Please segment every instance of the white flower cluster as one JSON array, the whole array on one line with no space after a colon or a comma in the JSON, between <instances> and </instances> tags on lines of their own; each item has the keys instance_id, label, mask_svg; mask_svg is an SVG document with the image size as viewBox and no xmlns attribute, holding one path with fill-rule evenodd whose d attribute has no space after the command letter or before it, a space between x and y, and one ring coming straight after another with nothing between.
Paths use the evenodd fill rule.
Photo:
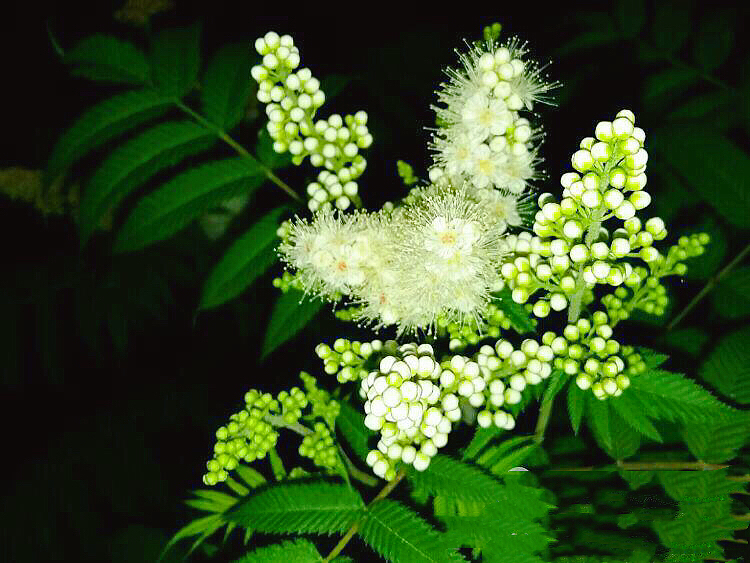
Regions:
<instances>
[{"instance_id":1,"label":"white flower cluster","mask_svg":"<svg viewBox=\"0 0 750 563\"><path fill-rule=\"evenodd\" d=\"M362 174L366 166L366 161L359 151L370 146L373 139L367 127L367 115L363 110L343 117L334 113L326 119L314 120L315 112L325 103L325 95L320 88L320 83L306 67L295 71L300 63L299 51L294 45L292 37L288 35L281 36L271 31L255 41L255 49L263 57L262 63L253 67L251 73L259 86L257 97L260 102L267 104L266 111L269 121L267 126L269 133L274 141L273 148L278 153L290 152L294 163L299 165L308 155L313 166L323 167L328 171L328 175L309 185L307 190L310 197L308 205L312 211L333 206L331 201L340 209L347 209L357 194L356 179Z\"/></svg>"},{"instance_id":2,"label":"white flower cluster","mask_svg":"<svg viewBox=\"0 0 750 563\"><path fill-rule=\"evenodd\" d=\"M359 318L381 326L397 324L401 332L418 328L433 329L437 318L460 321L467 317L480 318L490 299L490 292L500 284L499 266L507 246L484 207L467 197L465 191L432 186L414 190L409 202L391 211L385 210L375 213L357 213L345 215L330 210L317 213L311 222L298 218L286 231L286 238L279 249L282 258L296 271L308 291L330 299L345 295L363 307Z\"/></svg>"},{"instance_id":3,"label":"white flower cluster","mask_svg":"<svg viewBox=\"0 0 750 563\"><path fill-rule=\"evenodd\" d=\"M551 374L552 350L532 340L524 341L520 350L515 350L509 342L502 340L497 343L496 350L489 346L483 347L475 361L465 356L455 355L442 364L435 360L433 349L429 344L406 344L396 348L393 342L386 343L385 350L392 352L381 359L377 370L370 373L361 380L360 394L365 400L365 425L372 430L381 432L377 447L368 454L367 461L376 475L391 480L395 474L395 464L401 462L412 465L419 471L425 471L436 452L446 444L454 423L461 421L465 411L478 411L477 421L482 428L494 425L509 430L516 426L513 416L499 407L520 402L521 392L527 384L537 384Z\"/></svg>"},{"instance_id":4,"label":"white flower cluster","mask_svg":"<svg viewBox=\"0 0 750 563\"><path fill-rule=\"evenodd\" d=\"M506 225L515 226L522 224L516 208L519 197L537 175L535 168L539 161L537 154L541 134L519 112L524 109L530 110L537 101L548 101L546 93L557 85L545 81L537 64L524 60L527 51L515 39L499 47L491 41L482 46L474 46L468 53L459 55L464 69L448 69L449 82L443 84L438 92L438 99L442 106L434 108L437 114L439 127L433 137L433 147L437 167L431 174L442 176L452 185L469 184L473 197L485 202Z\"/></svg>"}]
</instances>

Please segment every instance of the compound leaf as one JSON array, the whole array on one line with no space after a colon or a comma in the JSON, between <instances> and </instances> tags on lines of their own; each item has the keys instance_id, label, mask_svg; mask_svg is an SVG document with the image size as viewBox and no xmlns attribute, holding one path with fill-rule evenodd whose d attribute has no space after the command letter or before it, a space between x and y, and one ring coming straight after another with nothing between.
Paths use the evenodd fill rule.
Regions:
<instances>
[{"instance_id":1,"label":"compound leaf","mask_svg":"<svg viewBox=\"0 0 750 563\"><path fill-rule=\"evenodd\" d=\"M170 102L166 97L149 89L129 91L116 95L93 106L77 119L75 123L61 136L54 148L47 164L47 177L51 181L87 152L120 134L127 131L165 111Z\"/></svg>"},{"instance_id":2,"label":"compound leaf","mask_svg":"<svg viewBox=\"0 0 750 563\"><path fill-rule=\"evenodd\" d=\"M91 178L83 196L80 207L80 224L82 244L90 237L103 215L109 210L115 207L131 192L161 170L177 163L184 158L207 148L217 138L214 134L202 127L191 122L168 122L156 126L128 141L111 153Z\"/></svg>"},{"instance_id":3,"label":"compound leaf","mask_svg":"<svg viewBox=\"0 0 750 563\"><path fill-rule=\"evenodd\" d=\"M456 550L448 547L441 535L417 514L398 502L389 499L385 499L376 503L368 510L359 530L360 537L375 551L388 561L396 563L453 563L464 560Z\"/></svg>"},{"instance_id":4,"label":"compound leaf","mask_svg":"<svg viewBox=\"0 0 750 563\"><path fill-rule=\"evenodd\" d=\"M132 251L167 238L178 231L195 218L220 202L242 193L249 193L261 185L265 177L260 167L255 163L245 158L229 158L207 163L182 173L142 199L127 219L118 236L115 245L115 252Z\"/></svg>"},{"instance_id":5,"label":"compound leaf","mask_svg":"<svg viewBox=\"0 0 750 563\"><path fill-rule=\"evenodd\" d=\"M235 563L316 563L320 561L321 557L314 545L309 540L303 539L298 539L291 541L286 541L257 549L239 559L235 560Z\"/></svg>"},{"instance_id":6,"label":"compound leaf","mask_svg":"<svg viewBox=\"0 0 750 563\"><path fill-rule=\"evenodd\" d=\"M270 486L253 493L239 501L235 506L224 514L225 519L252 530L267 533L305 533L328 534L341 533L347 530L361 515L364 504L356 491L345 485L322 482L288 482Z\"/></svg>"},{"instance_id":7,"label":"compound leaf","mask_svg":"<svg viewBox=\"0 0 750 563\"><path fill-rule=\"evenodd\" d=\"M701 368L699 372L702 378L723 394L742 404L750 404L750 349L747 344L750 340L750 327L745 327L729 334L720 341Z\"/></svg>"}]
</instances>

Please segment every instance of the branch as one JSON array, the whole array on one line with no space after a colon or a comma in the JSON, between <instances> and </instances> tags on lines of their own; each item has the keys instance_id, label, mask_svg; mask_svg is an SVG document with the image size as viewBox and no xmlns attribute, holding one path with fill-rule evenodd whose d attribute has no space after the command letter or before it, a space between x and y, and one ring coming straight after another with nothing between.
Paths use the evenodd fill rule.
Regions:
<instances>
[{"instance_id":1,"label":"branch","mask_svg":"<svg viewBox=\"0 0 750 563\"><path fill-rule=\"evenodd\" d=\"M657 462L627 462L619 461L614 464L606 466L600 467L589 466L585 467L553 468L548 469L545 471L569 472L590 471L588 472L601 471L611 472L617 469L629 471L677 470L718 470L730 467L730 465L706 463L702 461L686 462L680 461L668 462L655 461Z\"/></svg>"}]
</instances>

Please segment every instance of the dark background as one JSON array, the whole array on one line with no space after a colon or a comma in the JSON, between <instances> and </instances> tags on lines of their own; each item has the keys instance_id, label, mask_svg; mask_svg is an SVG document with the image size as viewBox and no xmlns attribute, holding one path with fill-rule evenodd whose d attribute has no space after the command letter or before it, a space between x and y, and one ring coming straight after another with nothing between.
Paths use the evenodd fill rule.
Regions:
<instances>
[{"instance_id":1,"label":"dark background","mask_svg":"<svg viewBox=\"0 0 750 563\"><path fill-rule=\"evenodd\" d=\"M276 294L267 276L232 304L196 314L202 280L233 236L243 231L253 210L235 220L226 237L212 244L193 226L171 240L134 255L110 256L111 234L102 232L83 252L79 251L75 223L69 216L44 216L29 205L0 196L0 240L4 241L0 275L0 385L4 406L0 414L7 471L2 503L6 538L0 540L0 558L9 561L138 561L136 545L159 546L194 514L180 503L190 489L198 487L218 426L239 407L247 387L275 390L286 387L300 369L316 370L315 343L358 331L325 316L262 363L257 359L271 303ZM203 21L203 59L227 41L250 41L270 29L293 35L306 65L318 76L354 74L355 78L327 111L346 113L367 109L375 142L368 154L368 170L360 183L364 200L371 209L404 193L396 173L395 160L407 160L422 176L429 160L427 128L433 123L434 88L443 80L442 68L457 62L453 50L480 36L483 26L498 20L507 32L528 41L535 59L552 60L555 50L582 30L578 11L608 8L602 3L504 3L495 15L464 15L471 6L438 7L416 19L379 5L349 6L346 17L325 12L312 16L260 16L233 3L211 2L196 10L178 3L172 10L151 18L153 30ZM0 35L4 100L3 143L0 167L42 168L56 140L83 110L116 89L71 76L51 46L49 31L64 49L94 32L109 32L144 45L144 32L113 17L121 2L102 2L95 5L29 4L4 9ZM648 135L650 119L658 122L659 110L641 104L643 70L634 50L604 47L554 61L548 72L564 83L558 108L538 107L548 137L542 151L551 180L538 184L553 192L580 139L623 107L632 108ZM747 74L747 11L730 2L697 5L696 29L703 14L722 9L735 21L738 35L732 57L714 74L737 83ZM625 332L622 341L653 346L658 329L647 323ZM675 232L702 219L711 212L699 202L675 219ZM262 208L285 197L269 184L249 207ZM676 299L683 304L702 286L682 281L672 283ZM282 176L300 191L310 170L282 170ZM247 122L235 135L251 143L260 122ZM86 179L98 159L83 160L74 173ZM731 233L728 254L745 244L740 231ZM691 362L676 357L671 367L691 371ZM691 316L694 324L710 313L699 308ZM747 149L747 134L738 133L735 140Z\"/></svg>"}]
</instances>

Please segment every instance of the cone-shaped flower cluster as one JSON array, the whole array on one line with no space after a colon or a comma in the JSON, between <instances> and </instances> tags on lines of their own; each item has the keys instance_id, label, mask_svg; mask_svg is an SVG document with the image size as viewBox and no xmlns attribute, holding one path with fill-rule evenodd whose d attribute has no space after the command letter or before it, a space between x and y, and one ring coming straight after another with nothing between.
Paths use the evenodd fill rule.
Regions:
<instances>
[{"instance_id":1,"label":"cone-shaped flower cluster","mask_svg":"<svg viewBox=\"0 0 750 563\"><path fill-rule=\"evenodd\" d=\"M649 219L645 225L634 215L650 203L650 195L644 191L647 154L643 147L645 132L634 125L635 118L630 110L621 110L613 122L600 122L596 128L596 138L585 138L572 158L572 164L577 171L562 175L563 196L559 203L551 193L541 194L533 228L536 237L529 239L528 264L504 264L503 275L513 291L513 300L524 304L538 289L547 289L543 297L534 304L533 311L539 317L547 316L551 310L566 309L574 294L580 300L584 292L597 284L620 285L631 277L634 268L622 258L638 257L648 263L659 259L659 253L652 245L653 241L663 239L667 233L660 218ZM623 220L622 227L610 231L602 227L602 223L613 218Z\"/></svg>"}]
</instances>

